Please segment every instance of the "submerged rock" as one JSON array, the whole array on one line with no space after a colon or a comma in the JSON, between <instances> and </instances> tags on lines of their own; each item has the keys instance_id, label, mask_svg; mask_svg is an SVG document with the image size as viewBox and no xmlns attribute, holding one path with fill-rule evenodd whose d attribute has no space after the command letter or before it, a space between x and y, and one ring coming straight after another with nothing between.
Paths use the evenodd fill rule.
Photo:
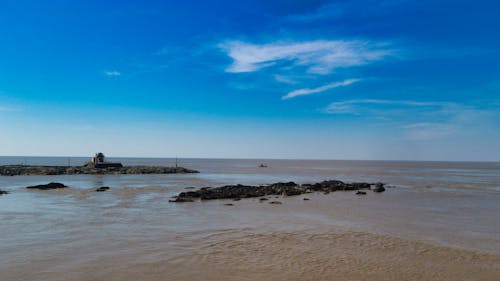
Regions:
<instances>
[{"instance_id":1,"label":"submerged rock","mask_svg":"<svg viewBox=\"0 0 500 281\"><path fill-rule=\"evenodd\" d=\"M98 192L102 192L106 191L110 189L110 187L106 186L101 186L103 187L100 187L94 191Z\"/></svg>"},{"instance_id":2,"label":"submerged rock","mask_svg":"<svg viewBox=\"0 0 500 281\"><path fill-rule=\"evenodd\" d=\"M31 186L25 187L28 189L33 189L46 190L57 189L66 188L69 186L63 185L65 184L54 182L50 182L52 183L46 184Z\"/></svg>"},{"instance_id":3,"label":"submerged rock","mask_svg":"<svg viewBox=\"0 0 500 281\"><path fill-rule=\"evenodd\" d=\"M357 190L356 195L366 195L367 193L363 191L358 191Z\"/></svg>"},{"instance_id":4,"label":"submerged rock","mask_svg":"<svg viewBox=\"0 0 500 281\"><path fill-rule=\"evenodd\" d=\"M271 204L279 204L277 205L282 204L282 202L276 201L272 201L268 203Z\"/></svg>"},{"instance_id":5,"label":"submerged rock","mask_svg":"<svg viewBox=\"0 0 500 281\"><path fill-rule=\"evenodd\" d=\"M374 189L372 190L375 192L380 193L385 191L384 184L382 183L377 183Z\"/></svg>"},{"instance_id":6,"label":"submerged rock","mask_svg":"<svg viewBox=\"0 0 500 281\"><path fill-rule=\"evenodd\" d=\"M194 200L190 198L187 198L177 197L173 200L169 200L169 202L194 202Z\"/></svg>"}]
</instances>

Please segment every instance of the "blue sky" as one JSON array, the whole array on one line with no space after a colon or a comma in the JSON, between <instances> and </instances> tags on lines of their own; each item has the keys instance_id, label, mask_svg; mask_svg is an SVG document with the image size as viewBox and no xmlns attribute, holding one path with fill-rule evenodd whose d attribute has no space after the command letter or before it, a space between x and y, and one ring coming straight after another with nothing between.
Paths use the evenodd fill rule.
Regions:
<instances>
[{"instance_id":1,"label":"blue sky","mask_svg":"<svg viewBox=\"0 0 500 281\"><path fill-rule=\"evenodd\" d=\"M498 161L500 157L500 37L498 33L500 4L495 1L406 1L402 0L306 1L287 0L247 1L41 1L5 0L0 3L0 155L90 155L100 150L111 156L346 159L476 160Z\"/></svg>"}]
</instances>

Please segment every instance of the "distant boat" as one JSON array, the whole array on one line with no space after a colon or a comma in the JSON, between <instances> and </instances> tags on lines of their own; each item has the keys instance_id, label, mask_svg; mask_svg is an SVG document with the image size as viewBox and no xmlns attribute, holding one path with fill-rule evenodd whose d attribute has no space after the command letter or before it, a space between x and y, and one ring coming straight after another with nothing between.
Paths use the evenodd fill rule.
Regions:
<instances>
[{"instance_id":1,"label":"distant boat","mask_svg":"<svg viewBox=\"0 0 500 281\"><path fill-rule=\"evenodd\" d=\"M268 166L262 163L262 164L259 165L259 167L263 168L267 168Z\"/></svg>"}]
</instances>

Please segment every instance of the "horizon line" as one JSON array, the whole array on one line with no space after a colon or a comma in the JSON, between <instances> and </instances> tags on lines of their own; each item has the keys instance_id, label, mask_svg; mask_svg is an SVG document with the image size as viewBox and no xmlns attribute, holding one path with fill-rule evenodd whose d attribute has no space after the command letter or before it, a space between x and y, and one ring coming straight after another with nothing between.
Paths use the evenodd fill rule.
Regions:
<instances>
[{"instance_id":1,"label":"horizon line","mask_svg":"<svg viewBox=\"0 0 500 281\"><path fill-rule=\"evenodd\" d=\"M207 160L269 160L274 161L272 160L284 161L288 160L297 161L356 161L363 162L361 161L374 162L444 162L467 163L500 163L500 161L488 160L420 160L398 159L357 159L339 158L335 159L329 158L263 158L253 157L249 158L233 157L193 157L163 156L158 157L142 156L105 156L108 158L117 158L122 159L126 158L143 159L184 159ZM71 156L60 156L34 155L0 155L0 158L8 157L23 158L29 157L36 158L90 158L93 156L79 156L75 155Z\"/></svg>"}]
</instances>

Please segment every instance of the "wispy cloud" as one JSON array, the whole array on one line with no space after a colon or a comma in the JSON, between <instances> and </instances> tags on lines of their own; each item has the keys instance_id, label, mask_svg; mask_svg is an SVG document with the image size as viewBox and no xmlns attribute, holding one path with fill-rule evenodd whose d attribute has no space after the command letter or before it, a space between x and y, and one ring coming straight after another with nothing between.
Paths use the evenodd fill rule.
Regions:
<instances>
[{"instance_id":1,"label":"wispy cloud","mask_svg":"<svg viewBox=\"0 0 500 281\"><path fill-rule=\"evenodd\" d=\"M491 111L485 109L453 102L429 101L397 100L373 99L354 99L331 103L324 110L325 113L334 114L346 114L380 120L387 128L389 126L402 131L405 138L412 140L426 140L445 137L461 133L466 128L472 128L481 124L481 120L486 120Z\"/></svg>"},{"instance_id":2,"label":"wispy cloud","mask_svg":"<svg viewBox=\"0 0 500 281\"><path fill-rule=\"evenodd\" d=\"M284 99L288 99L293 98L298 96L309 95L326 91L334 88L351 85L352 84L357 82L361 80L359 79L348 79L343 81L330 83L329 84L314 88L308 88L295 90L290 92L281 98Z\"/></svg>"},{"instance_id":3,"label":"wispy cloud","mask_svg":"<svg viewBox=\"0 0 500 281\"><path fill-rule=\"evenodd\" d=\"M374 112L369 110L370 108L364 106L371 105L392 106L415 107L437 107L443 110L449 110L457 106L457 104L448 102L428 102L422 101L400 100L367 99L355 99L353 100L349 100L338 102L331 103L325 110L326 113L337 114L354 114L356 115L369 112Z\"/></svg>"},{"instance_id":4,"label":"wispy cloud","mask_svg":"<svg viewBox=\"0 0 500 281\"><path fill-rule=\"evenodd\" d=\"M111 71L106 71L103 73L107 76L114 77L121 76L121 73L118 71L115 70Z\"/></svg>"},{"instance_id":5,"label":"wispy cloud","mask_svg":"<svg viewBox=\"0 0 500 281\"><path fill-rule=\"evenodd\" d=\"M459 129L455 124L447 123L430 123L423 122L425 123L415 123L402 126L401 128L405 130L405 135L407 139L414 140L429 140L449 136L459 133Z\"/></svg>"},{"instance_id":6,"label":"wispy cloud","mask_svg":"<svg viewBox=\"0 0 500 281\"><path fill-rule=\"evenodd\" d=\"M218 46L234 61L225 71L233 73L253 72L282 63L284 64L288 63L295 67L305 67L308 73L321 74L327 74L331 73L338 68L351 67L365 65L380 60L394 53L394 50L390 49L388 44L384 43L360 40L315 40L317 41L294 42L275 42L264 44L255 44L238 41L228 41Z\"/></svg>"},{"instance_id":7,"label":"wispy cloud","mask_svg":"<svg viewBox=\"0 0 500 281\"><path fill-rule=\"evenodd\" d=\"M290 77L278 74L274 75L274 77L277 82L288 84L294 84L298 83L297 81Z\"/></svg>"}]
</instances>

